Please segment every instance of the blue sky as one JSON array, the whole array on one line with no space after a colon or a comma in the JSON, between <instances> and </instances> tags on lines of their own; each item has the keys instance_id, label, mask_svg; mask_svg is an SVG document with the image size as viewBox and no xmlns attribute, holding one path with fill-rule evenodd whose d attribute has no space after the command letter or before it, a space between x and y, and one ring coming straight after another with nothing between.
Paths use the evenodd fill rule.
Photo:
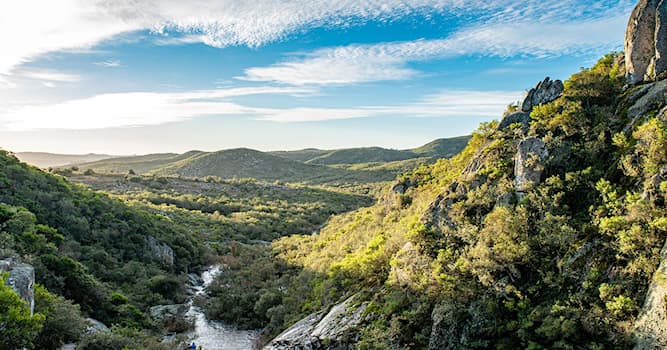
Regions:
<instances>
[{"instance_id":1,"label":"blue sky","mask_svg":"<svg viewBox=\"0 0 667 350\"><path fill-rule=\"evenodd\" d=\"M263 150L296 149L309 147L334 148L377 145L392 148L411 148L438 138L468 134L482 122L499 118L506 105L521 98L524 92L546 76L563 79L608 52L621 50L626 23L634 1L529 0L525 1L499 0L322 0L186 1L170 0L64 1L11 0L0 3L0 42L4 43L0 63L0 147L14 151L43 151L65 153L135 154L248 147Z\"/></svg>"}]
</instances>

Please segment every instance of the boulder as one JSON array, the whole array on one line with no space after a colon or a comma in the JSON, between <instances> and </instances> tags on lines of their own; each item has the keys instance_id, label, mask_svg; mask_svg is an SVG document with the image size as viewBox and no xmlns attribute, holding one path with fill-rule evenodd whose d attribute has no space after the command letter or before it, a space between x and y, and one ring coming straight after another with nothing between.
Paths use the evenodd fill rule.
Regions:
<instances>
[{"instance_id":1,"label":"boulder","mask_svg":"<svg viewBox=\"0 0 667 350\"><path fill-rule=\"evenodd\" d=\"M309 315L286 330L264 347L264 350L284 350L293 349L316 350L335 350L352 349L355 347L350 343L356 339L350 339L350 336L355 333L354 330L363 320L363 316L368 303L363 303L358 305L354 302L355 296L352 296L343 302L332 307L326 315L320 312Z\"/></svg>"},{"instance_id":2,"label":"boulder","mask_svg":"<svg viewBox=\"0 0 667 350\"><path fill-rule=\"evenodd\" d=\"M85 334L96 334L102 332L107 333L105 332L110 332L110 329L103 323L97 320L90 318L86 318L86 321L88 324L85 330Z\"/></svg>"},{"instance_id":3,"label":"boulder","mask_svg":"<svg viewBox=\"0 0 667 350\"><path fill-rule=\"evenodd\" d=\"M519 197L533 185L540 182L542 173L544 169L544 162L548 154L545 144L541 139L535 138L530 138L520 141L517 147L517 153L515 157L515 185Z\"/></svg>"},{"instance_id":4,"label":"boulder","mask_svg":"<svg viewBox=\"0 0 667 350\"><path fill-rule=\"evenodd\" d=\"M630 84L635 84L643 81L655 56L655 36L656 15L658 0L640 0L634 9L630 17L626 31L624 44L625 48L626 63L626 78Z\"/></svg>"},{"instance_id":5,"label":"boulder","mask_svg":"<svg viewBox=\"0 0 667 350\"><path fill-rule=\"evenodd\" d=\"M20 298L26 301L30 305L31 315L34 313L34 291L35 275L33 266L28 264L18 263L11 259L6 259L4 260L0 260L0 272L8 272L9 275L6 283L18 294Z\"/></svg>"},{"instance_id":6,"label":"boulder","mask_svg":"<svg viewBox=\"0 0 667 350\"><path fill-rule=\"evenodd\" d=\"M640 0L634 9L630 17L626 31L624 46L625 50L626 79L630 85L661 78L667 70L667 3L663 0Z\"/></svg>"},{"instance_id":7,"label":"boulder","mask_svg":"<svg viewBox=\"0 0 667 350\"><path fill-rule=\"evenodd\" d=\"M187 311L188 311L189 307L187 304L172 304L168 305L160 305L151 307L149 311L152 319L156 321L161 322L166 319L179 316L184 316Z\"/></svg>"},{"instance_id":8,"label":"boulder","mask_svg":"<svg viewBox=\"0 0 667 350\"><path fill-rule=\"evenodd\" d=\"M660 254L661 260L659 267L655 272L651 283L642 309L635 324L634 335L637 341L634 350L641 350L667 349L667 316L666 312L667 306L665 300L667 293L667 241Z\"/></svg>"},{"instance_id":9,"label":"boulder","mask_svg":"<svg viewBox=\"0 0 667 350\"><path fill-rule=\"evenodd\" d=\"M521 111L516 111L505 115L499 124L496 130L502 130L506 129L511 125L517 123L521 123L521 128L525 131L528 129L530 121L530 113Z\"/></svg>"},{"instance_id":10,"label":"boulder","mask_svg":"<svg viewBox=\"0 0 667 350\"><path fill-rule=\"evenodd\" d=\"M146 240L149 247L155 258L160 261L166 265L173 265L174 261L174 254L173 249L166 244L158 241L155 237L151 236L147 236Z\"/></svg>"},{"instance_id":11,"label":"boulder","mask_svg":"<svg viewBox=\"0 0 667 350\"><path fill-rule=\"evenodd\" d=\"M562 81L558 80L552 81L548 76L544 80L537 84L535 88L530 89L521 105L521 111L523 112L530 113L535 106L550 102L558 98L564 89Z\"/></svg>"},{"instance_id":12,"label":"boulder","mask_svg":"<svg viewBox=\"0 0 667 350\"><path fill-rule=\"evenodd\" d=\"M641 117L645 116L648 112L660 109L667 104L667 80L663 80L652 84L648 84L637 92L642 94L628 109L627 116L633 119L627 128L623 131L629 131ZM630 102L635 97L634 93L629 99Z\"/></svg>"}]
</instances>

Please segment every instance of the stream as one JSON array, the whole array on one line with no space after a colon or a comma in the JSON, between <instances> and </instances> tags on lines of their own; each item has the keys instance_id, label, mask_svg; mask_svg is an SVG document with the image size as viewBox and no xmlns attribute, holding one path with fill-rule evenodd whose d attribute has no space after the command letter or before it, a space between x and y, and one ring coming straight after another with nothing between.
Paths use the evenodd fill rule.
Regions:
<instances>
[{"instance_id":1,"label":"stream","mask_svg":"<svg viewBox=\"0 0 667 350\"><path fill-rule=\"evenodd\" d=\"M201 345L204 350L252 350L255 340L258 335L257 331L240 330L232 326L220 322L208 320L201 309L193 304L194 296L189 302L189 309L185 315L195 321L195 328L190 338L190 342L195 342L197 346ZM207 286L211 283L214 277L221 272L221 265L214 265L205 270L201 275L203 283L195 287L195 296L203 295Z\"/></svg>"}]
</instances>

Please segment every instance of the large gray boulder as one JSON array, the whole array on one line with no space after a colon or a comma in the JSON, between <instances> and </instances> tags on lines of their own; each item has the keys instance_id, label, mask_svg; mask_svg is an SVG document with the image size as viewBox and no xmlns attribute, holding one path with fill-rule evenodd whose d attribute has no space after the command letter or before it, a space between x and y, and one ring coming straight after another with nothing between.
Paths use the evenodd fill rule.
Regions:
<instances>
[{"instance_id":1,"label":"large gray boulder","mask_svg":"<svg viewBox=\"0 0 667 350\"><path fill-rule=\"evenodd\" d=\"M667 349L667 320L665 299L667 295L667 242L661 252L661 262L654 274L641 312L635 324L635 329L634 334L637 340L634 350L648 350Z\"/></svg>"},{"instance_id":2,"label":"large gray boulder","mask_svg":"<svg viewBox=\"0 0 667 350\"><path fill-rule=\"evenodd\" d=\"M521 141L517 147L517 153L515 157L515 183L517 194L521 196L535 184L539 183L544 169L544 162L548 154L545 144L540 138L529 138Z\"/></svg>"},{"instance_id":3,"label":"large gray boulder","mask_svg":"<svg viewBox=\"0 0 667 350\"><path fill-rule=\"evenodd\" d=\"M160 261L166 265L173 265L174 261L174 254L173 249L166 244L158 241L155 237L151 236L147 236L146 240L149 247L155 258Z\"/></svg>"},{"instance_id":4,"label":"large gray boulder","mask_svg":"<svg viewBox=\"0 0 667 350\"><path fill-rule=\"evenodd\" d=\"M279 335L262 349L267 350L339 350L354 349L354 345L350 343L350 336L354 333L354 329L363 321L363 316L368 303L356 304L354 295L341 303L336 305L325 315L322 312L309 315L292 326Z\"/></svg>"},{"instance_id":5,"label":"large gray boulder","mask_svg":"<svg viewBox=\"0 0 667 350\"><path fill-rule=\"evenodd\" d=\"M524 132L528 129L530 121L530 113L521 111L516 111L505 115L499 124L496 130L503 130L508 128L511 124L520 123L521 127Z\"/></svg>"},{"instance_id":6,"label":"large gray boulder","mask_svg":"<svg viewBox=\"0 0 667 350\"><path fill-rule=\"evenodd\" d=\"M660 78L667 69L667 2L663 0L641 0L634 9L630 17L626 31L625 40L625 54L626 76L628 83L635 84Z\"/></svg>"},{"instance_id":7,"label":"large gray boulder","mask_svg":"<svg viewBox=\"0 0 667 350\"><path fill-rule=\"evenodd\" d=\"M635 84L643 81L655 56L655 37L656 15L658 0L640 0L634 9L630 17L626 31L625 37L626 77L630 84Z\"/></svg>"},{"instance_id":8,"label":"large gray boulder","mask_svg":"<svg viewBox=\"0 0 667 350\"><path fill-rule=\"evenodd\" d=\"M0 272L8 272L9 275L6 283L18 294L20 298L26 301L30 305L31 315L34 313L34 287L35 279L34 268L28 264L18 263L11 259L5 259L0 261Z\"/></svg>"},{"instance_id":9,"label":"large gray boulder","mask_svg":"<svg viewBox=\"0 0 667 350\"><path fill-rule=\"evenodd\" d=\"M156 321L161 322L168 318L177 317L181 317L185 315L189 308L188 304L171 304L169 305L160 305L151 307L149 311L152 319Z\"/></svg>"},{"instance_id":10,"label":"large gray boulder","mask_svg":"<svg viewBox=\"0 0 667 350\"><path fill-rule=\"evenodd\" d=\"M110 329L105 324L100 321L91 318L87 318L85 319L87 324L84 334L90 334L105 333L110 332Z\"/></svg>"},{"instance_id":11,"label":"large gray boulder","mask_svg":"<svg viewBox=\"0 0 667 350\"><path fill-rule=\"evenodd\" d=\"M554 100L560 96L564 89L562 81L558 80L552 81L548 76L544 80L537 84L535 88L530 89L521 106L521 111L523 112L530 113L534 107Z\"/></svg>"}]
</instances>

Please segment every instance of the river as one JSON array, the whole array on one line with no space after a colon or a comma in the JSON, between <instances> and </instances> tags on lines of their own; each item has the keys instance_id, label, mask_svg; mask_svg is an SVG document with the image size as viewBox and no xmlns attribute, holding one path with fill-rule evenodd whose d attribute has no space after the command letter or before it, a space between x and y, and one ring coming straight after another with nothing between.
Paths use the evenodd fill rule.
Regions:
<instances>
[{"instance_id":1,"label":"river","mask_svg":"<svg viewBox=\"0 0 667 350\"><path fill-rule=\"evenodd\" d=\"M189 303L190 307L186 315L195 321L195 328L190 341L202 346L203 350L252 350L255 340L258 335L258 331L239 330L232 326L219 322L208 320L201 309L193 304L193 298ZM212 281L214 277L222 271L220 265L214 265L202 273L203 284L195 287L195 296L204 294L206 288Z\"/></svg>"}]
</instances>

